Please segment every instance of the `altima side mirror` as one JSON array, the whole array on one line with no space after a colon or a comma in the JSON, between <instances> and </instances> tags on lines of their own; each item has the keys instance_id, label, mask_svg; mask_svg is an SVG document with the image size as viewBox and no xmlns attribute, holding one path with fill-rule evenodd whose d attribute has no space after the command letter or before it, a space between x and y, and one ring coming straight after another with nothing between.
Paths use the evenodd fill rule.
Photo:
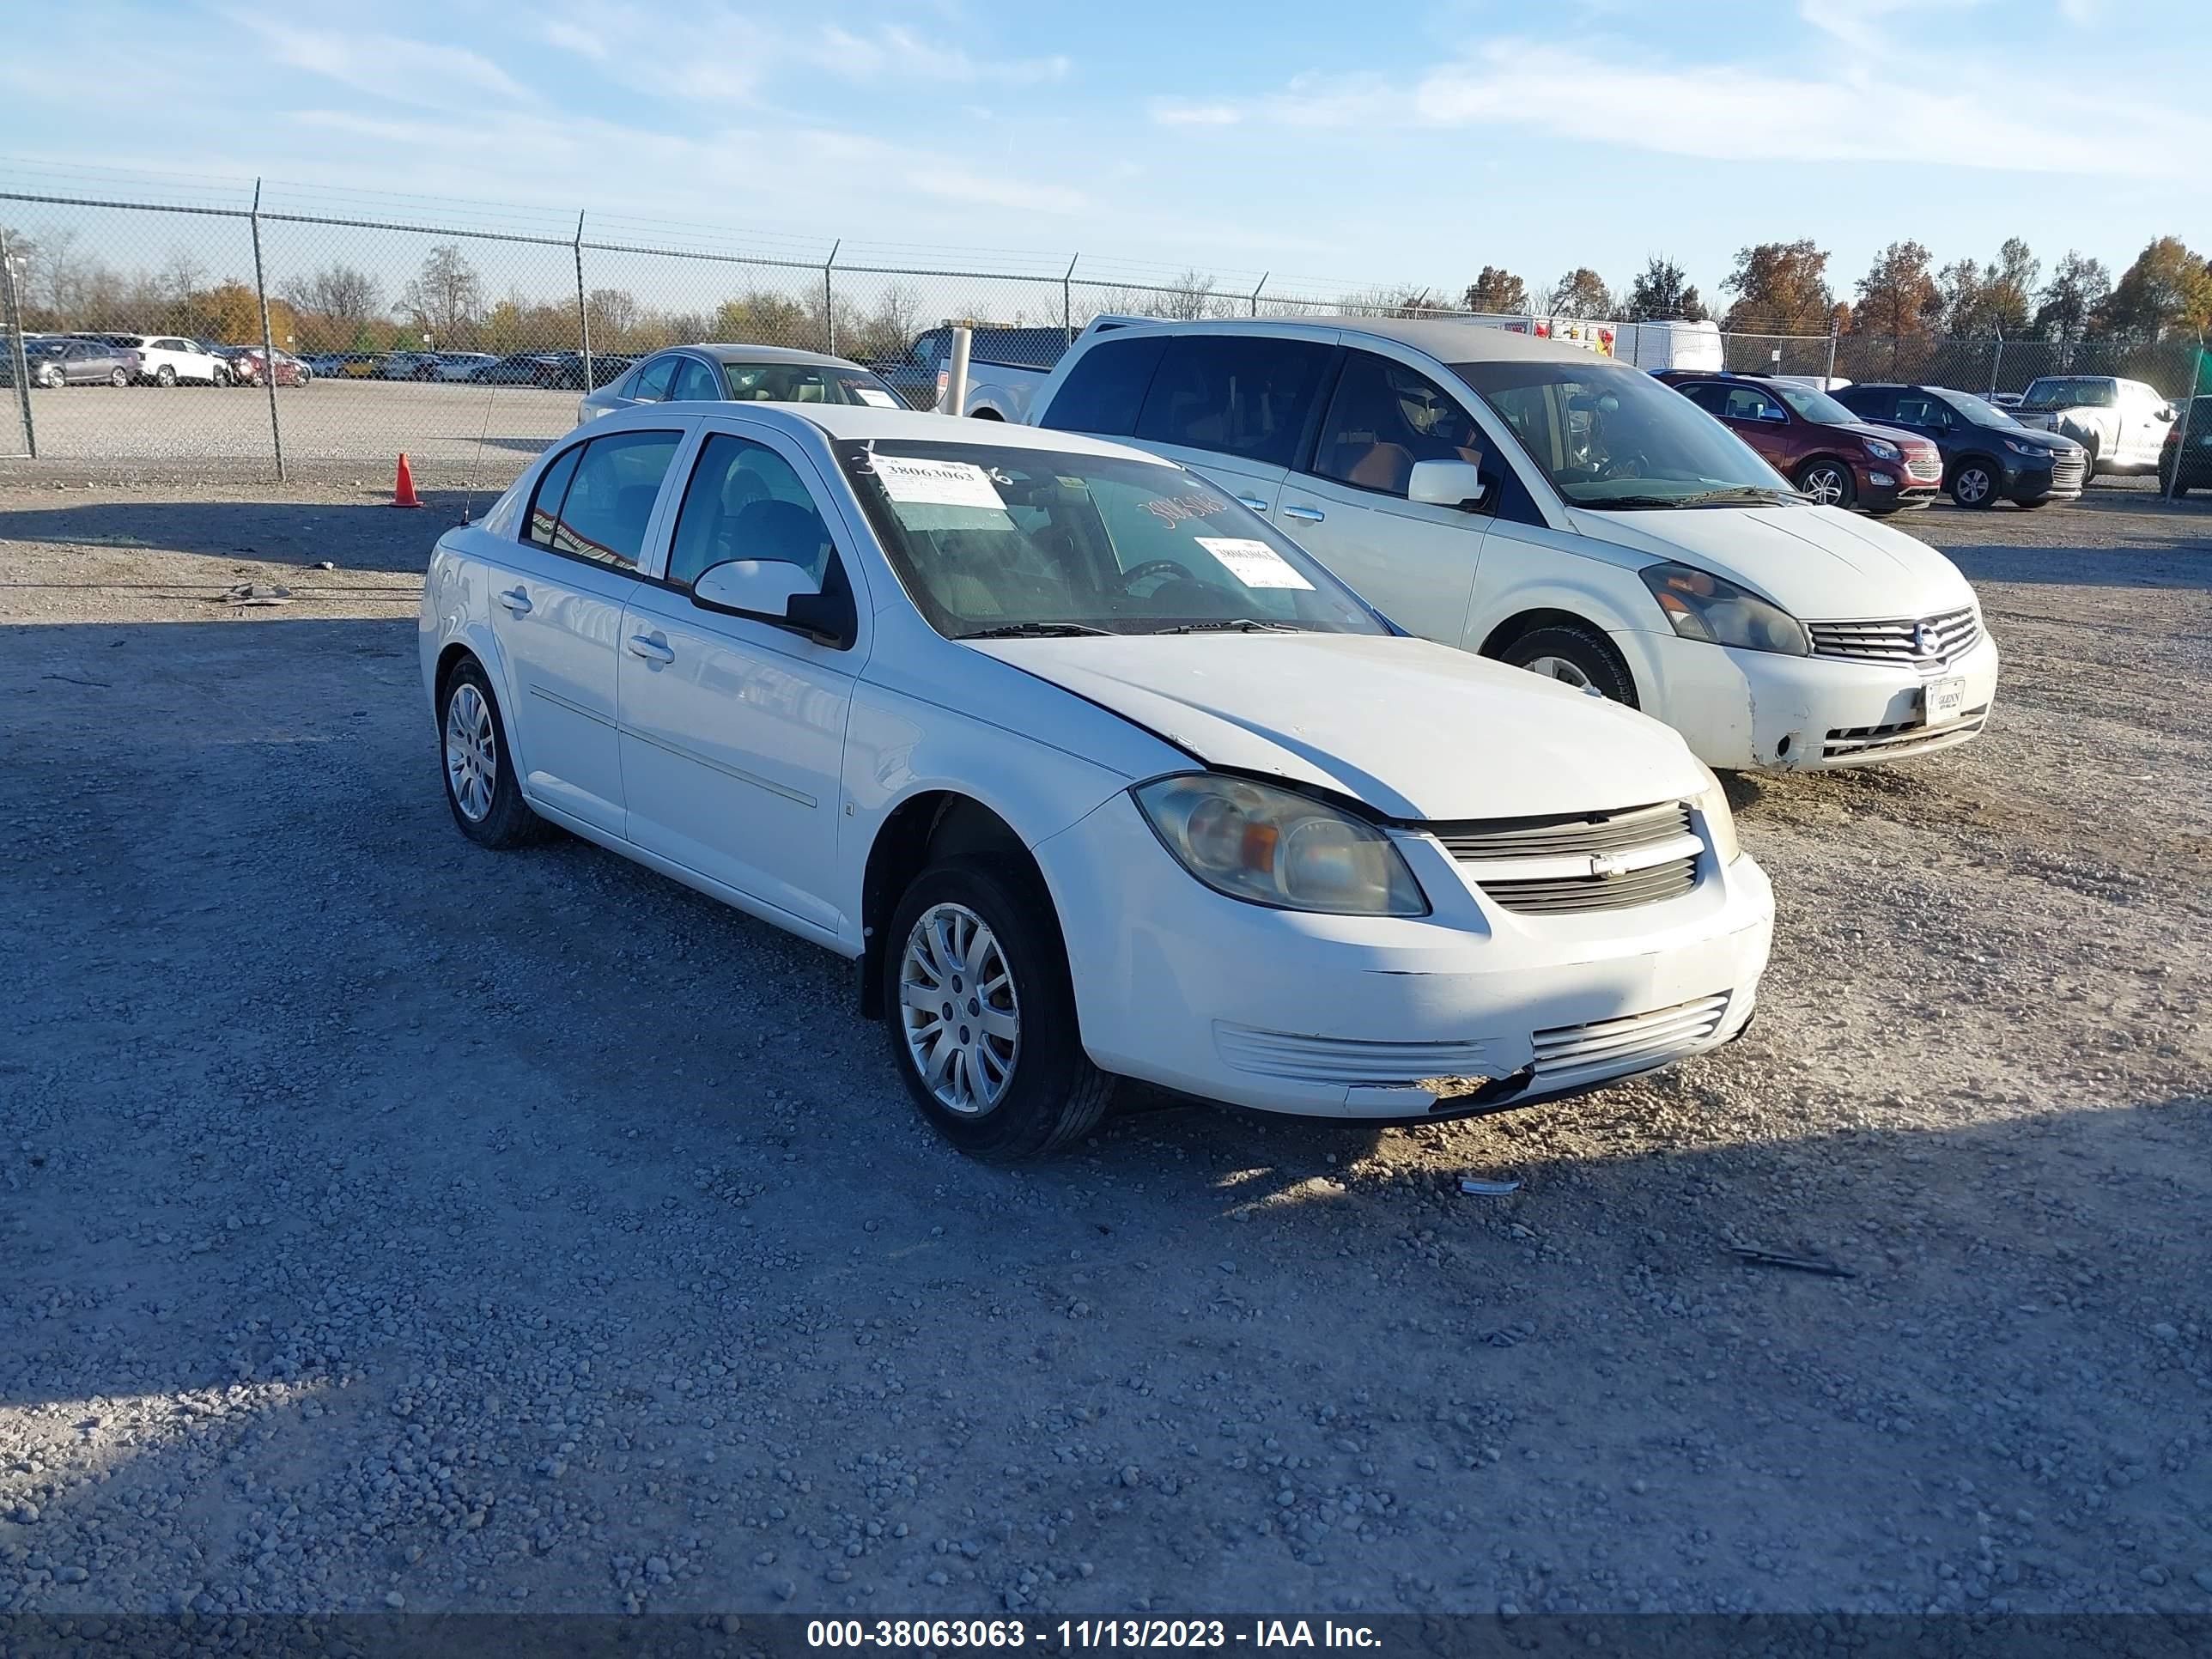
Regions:
<instances>
[{"instance_id":1,"label":"altima side mirror","mask_svg":"<svg viewBox=\"0 0 2212 1659\"><path fill-rule=\"evenodd\" d=\"M692 585L692 602L700 608L787 627L830 645L848 646L855 633L856 619L852 595L840 573L827 592L805 568L787 562L744 559L722 562L702 572Z\"/></svg>"},{"instance_id":2,"label":"altima side mirror","mask_svg":"<svg viewBox=\"0 0 2212 1659\"><path fill-rule=\"evenodd\" d=\"M1407 487L1409 501L1473 510L1484 500L1487 486L1478 465L1465 460L1436 460L1416 461L1410 472Z\"/></svg>"}]
</instances>

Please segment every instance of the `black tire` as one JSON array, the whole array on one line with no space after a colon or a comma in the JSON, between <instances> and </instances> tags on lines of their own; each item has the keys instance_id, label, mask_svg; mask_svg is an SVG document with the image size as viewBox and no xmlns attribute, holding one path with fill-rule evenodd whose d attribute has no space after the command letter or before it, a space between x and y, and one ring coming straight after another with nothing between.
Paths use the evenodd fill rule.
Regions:
<instances>
[{"instance_id":1,"label":"black tire","mask_svg":"<svg viewBox=\"0 0 2212 1659\"><path fill-rule=\"evenodd\" d=\"M1999 495L2002 475L1995 464L1980 457L1968 457L1954 468L1948 489L1955 504L1968 510L1984 510L1993 507Z\"/></svg>"},{"instance_id":2,"label":"black tire","mask_svg":"<svg viewBox=\"0 0 2212 1659\"><path fill-rule=\"evenodd\" d=\"M157 385L164 388L173 388L177 383L177 375L173 367L164 364L155 371L154 378Z\"/></svg>"},{"instance_id":3,"label":"black tire","mask_svg":"<svg viewBox=\"0 0 2212 1659\"><path fill-rule=\"evenodd\" d=\"M1581 622L1544 625L1516 639L1499 652L1499 659L1516 667L1529 668L1544 659L1554 659L1578 672L1583 682L1611 700L1632 708L1639 707L1634 683L1624 660L1601 631ZM1555 672L1551 677L1566 681L1567 677Z\"/></svg>"},{"instance_id":4,"label":"black tire","mask_svg":"<svg viewBox=\"0 0 2212 1659\"><path fill-rule=\"evenodd\" d=\"M1820 458L1808 463L1800 470L1794 482L1801 493L1819 497L1822 491L1815 483L1821 479L1830 481L1825 487L1833 489L1833 499L1823 503L1850 510L1856 503L1856 482L1850 466L1832 459Z\"/></svg>"},{"instance_id":5,"label":"black tire","mask_svg":"<svg viewBox=\"0 0 2212 1659\"><path fill-rule=\"evenodd\" d=\"M65 376L63 371L52 364L40 368L35 374L34 383L37 386L46 389L53 389L65 385Z\"/></svg>"},{"instance_id":6,"label":"black tire","mask_svg":"<svg viewBox=\"0 0 2212 1659\"><path fill-rule=\"evenodd\" d=\"M486 674L475 658L465 658L456 664L441 689L437 713L441 749L441 772L450 811L461 833L481 846L502 850L526 845L543 838L548 828L522 798L504 728L503 717ZM453 705L465 687L473 689L487 715L495 770L488 807L479 815L471 817L457 793L453 753Z\"/></svg>"},{"instance_id":7,"label":"black tire","mask_svg":"<svg viewBox=\"0 0 2212 1659\"><path fill-rule=\"evenodd\" d=\"M2087 463L2082 477L2081 487L2085 491L2095 480L2097 474L2098 447L2094 441L2084 445L2087 453Z\"/></svg>"},{"instance_id":8,"label":"black tire","mask_svg":"<svg viewBox=\"0 0 2212 1659\"><path fill-rule=\"evenodd\" d=\"M120 388L127 386L130 383L130 376L123 368L117 368L112 372L108 378L108 382L111 386Z\"/></svg>"},{"instance_id":9,"label":"black tire","mask_svg":"<svg viewBox=\"0 0 2212 1659\"><path fill-rule=\"evenodd\" d=\"M227 388L232 384L232 377L227 368L218 366L211 373L211 385L217 388Z\"/></svg>"},{"instance_id":10,"label":"black tire","mask_svg":"<svg viewBox=\"0 0 2212 1659\"><path fill-rule=\"evenodd\" d=\"M1118 1079L1093 1065L1083 1049L1066 952L1049 896L1034 872L1003 856L972 855L937 862L917 877L896 905L883 950L883 1006L893 1062L923 1116L958 1150L983 1160L1010 1161L1046 1156L1079 1139L1097 1127L1109 1103ZM903 981L909 945L921 921L940 906L958 906L981 921L994 936L1007 973L1018 1024L1012 1071L997 1103L975 1112L957 1112L939 1100L925 1079L909 1046ZM980 1007L971 996L968 1006L975 1016L980 1042Z\"/></svg>"}]
</instances>

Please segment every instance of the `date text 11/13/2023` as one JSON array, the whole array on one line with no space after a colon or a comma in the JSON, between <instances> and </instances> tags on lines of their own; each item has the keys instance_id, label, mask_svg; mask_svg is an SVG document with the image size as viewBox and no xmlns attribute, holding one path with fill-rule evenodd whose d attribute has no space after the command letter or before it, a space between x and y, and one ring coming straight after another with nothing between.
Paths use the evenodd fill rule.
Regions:
<instances>
[{"instance_id":1,"label":"date text 11/13/2023","mask_svg":"<svg viewBox=\"0 0 2212 1659\"><path fill-rule=\"evenodd\" d=\"M1021 1620L809 1620L805 1644L814 1649L1012 1650L1032 1646L1057 1650L1107 1649L1330 1648L1373 1650L1382 1646L1381 1636L1370 1626L1299 1620L1255 1620L1246 1625L1218 1620L1091 1619L1031 1624Z\"/></svg>"}]
</instances>

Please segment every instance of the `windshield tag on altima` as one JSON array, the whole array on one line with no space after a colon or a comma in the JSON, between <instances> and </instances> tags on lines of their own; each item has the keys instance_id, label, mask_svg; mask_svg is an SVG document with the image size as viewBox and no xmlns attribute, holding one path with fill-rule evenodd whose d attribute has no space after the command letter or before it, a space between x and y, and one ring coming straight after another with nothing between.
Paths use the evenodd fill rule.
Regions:
<instances>
[{"instance_id":1,"label":"windshield tag on altima","mask_svg":"<svg viewBox=\"0 0 2212 1659\"><path fill-rule=\"evenodd\" d=\"M1005 512L1005 503L982 467L972 463L894 456L878 452L872 456L874 474L890 499L900 503L972 507Z\"/></svg>"},{"instance_id":2,"label":"windshield tag on altima","mask_svg":"<svg viewBox=\"0 0 2212 1659\"><path fill-rule=\"evenodd\" d=\"M1252 589L1291 589L1312 591L1314 586L1267 544L1255 539L1201 537L1194 539L1217 560L1243 585Z\"/></svg>"}]
</instances>

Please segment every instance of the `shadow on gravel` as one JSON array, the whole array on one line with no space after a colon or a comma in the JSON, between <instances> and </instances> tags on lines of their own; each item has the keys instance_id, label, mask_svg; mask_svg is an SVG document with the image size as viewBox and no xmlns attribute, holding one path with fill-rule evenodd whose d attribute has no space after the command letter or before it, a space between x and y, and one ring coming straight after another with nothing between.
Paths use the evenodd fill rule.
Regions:
<instances>
[{"instance_id":1,"label":"shadow on gravel","mask_svg":"<svg viewBox=\"0 0 2212 1659\"><path fill-rule=\"evenodd\" d=\"M222 561L247 559L311 566L325 558L344 568L419 572L427 567L432 544L444 530L459 522L471 495L464 489L421 490L426 507L412 511L392 507L388 490L368 492L357 502L307 502L180 501L103 501L71 506L58 491L53 507L0 508L0 539L141 550L151 556L179 555ZM481 514L498 495L496 489L475 492L474 508Z\"/></svg>"},{"instance_id":2,"label":"shadow on gravel","mask_svg":"<svg viewBox=\"0 0 2212 1659\"><path fill-rule=\"evenodd\" d=\"M2198 1349L2212 1186L2212 1102L2133 1097L2091 1051L2038 1096L1919 1101L1934 1128L1847 1128L1850 1081L1778 1006L1723 1054L1574 1103L1392 1132L1188 1108L1129 1114L1057 1161L1012 1171L965 1161L921 1126L838 959L582 842L491 854L453 828L404 625L281 619L256 626L27 627L0 630L9 786L0 799L0 954L18 963L0 1073L1 1449L40 1471L0 1525L2 1607L451 1606L609 1611L635 1587L659 1610L830 1609L878 1586L884 1607L974 1608L1018 1595L1073 1611L1248 1609L1358 1592L1374 1607L1493 1609L1505 1593L1615 1602L1667 1574L1709 1595L1726 1562L1776 1552L1742 1598L1802 1607L1936 1596L1936 1557L1971 1561L1994 1516L2069 1516L2022 1550L2019 1605L2080 1605L2120 1523L2165 1559L2211 1382ZM1838 1265L1850 1279L1744 1261L1730 1243ZM2167 1606L2129 1564L2100 1605ZM1510 1197L1462 1195L1461 1173L1520 1180ZM1583 1567L1593 1539L1619 1553L1618 1577ZM1748 1132L1745 1091L1775 1097Z\"/></svg>"},{"instance_id":3,"label":"shadow on gravel","mask_svg":"<svg viewBox=\"0 0 2212 1659\"><path fill-rule=\"evenodd\" d=\"M2171 538L2146 539L2138 533L2124 543L2093 548L2032 546L1998 544L1950 544L1941 549L1970 580L2033 585L2160 589L2212 588L2212 522L2191 534L2179 532Z\"/></svg>"}]
</instances>

